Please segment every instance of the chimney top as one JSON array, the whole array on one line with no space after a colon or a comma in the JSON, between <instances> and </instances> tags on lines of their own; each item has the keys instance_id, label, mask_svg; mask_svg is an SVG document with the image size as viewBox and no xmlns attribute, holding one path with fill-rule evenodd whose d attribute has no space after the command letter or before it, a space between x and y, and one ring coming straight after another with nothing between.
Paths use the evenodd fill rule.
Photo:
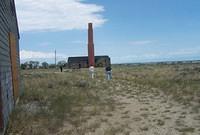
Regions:
<instances>
[{"instance_id":1,"label":"chimney top","mask_svg":"<svg viewBox=\"0 0 200 135\"><path fill-rule=\"evenodd\" d=\"M88 23L89 27L90 26L94 25L92 23Z\"/></svg>"}]
</instances>

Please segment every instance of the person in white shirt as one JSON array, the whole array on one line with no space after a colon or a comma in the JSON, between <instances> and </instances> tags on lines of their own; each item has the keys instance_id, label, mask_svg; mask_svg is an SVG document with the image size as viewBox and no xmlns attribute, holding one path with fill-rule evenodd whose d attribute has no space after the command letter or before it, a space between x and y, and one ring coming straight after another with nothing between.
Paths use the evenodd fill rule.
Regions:
<instances>
[{"instance_id":1,"label":"person in white shirt","mask_svg":"<svg viewBox=\"0 0 200 135\"><path fill-rule=\"evenodd\" d=\"M94 79L94 75L95 71L94 70L94 66L90 66L89 69L89 74L92 79Z\"/></svg>"}]
</instances>

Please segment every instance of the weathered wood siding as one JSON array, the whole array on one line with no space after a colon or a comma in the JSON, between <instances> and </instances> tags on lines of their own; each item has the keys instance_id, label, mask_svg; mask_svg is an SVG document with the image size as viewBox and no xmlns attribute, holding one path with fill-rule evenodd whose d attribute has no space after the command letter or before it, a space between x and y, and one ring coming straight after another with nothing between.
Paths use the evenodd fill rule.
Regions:
<instances>
[{"instance_id":1,"label":"weathered wood siding","mask_svg":"<svg viewBox=\"0 0 200 135\"><path fill-rule=\"evenodd\" d=\"M7 123L8 125L9 116L14 106L13 89L12 79L11 60L10 54L9 39L9 34L10 32L14 34L17 40L16 41L16 51L19 52L19 36L17 22L14 0L0 0L0 97L0 124L0 134L5 130ZM18 54L17 60L18 66L16 67L18 71L19 69L19 56Z\"/></svg>"},{"instance_id":2,"label":"weathered wood siding","mask_svg":"<svg viewBox=\"0 0 200 135\"><path fill-rule=\"evenodd\" d=\"M2 107L3 109L2 104L2 95L0 90L0 133L1 135L1 131L3 128L3 120ZM0 73L0 78L1 76L1 71ZM0 87L1 85L1 80L0 82ZM1 87L0 89L1 91Z\"/></svg>"}]
</instances>

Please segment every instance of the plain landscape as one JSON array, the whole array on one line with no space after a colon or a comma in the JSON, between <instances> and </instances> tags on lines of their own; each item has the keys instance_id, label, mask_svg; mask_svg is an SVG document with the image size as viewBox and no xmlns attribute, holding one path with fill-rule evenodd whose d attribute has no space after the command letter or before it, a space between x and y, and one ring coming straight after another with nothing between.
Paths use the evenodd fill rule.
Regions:
<instances>
[{"instance_id":1,"label":"plain landscape","mask_svg":"<svg viewBox=\"0 0 200 135\"><path fill-rule=\"evenodd\" d=\"M12 135L200 135L200 64L174 64L172 65L158 64L152 65L139 65L135 66L127 65L113 65L113 80L107 81L105 78L105 73L104 68L100 68L96 69L96 75L94 80L90 79L88 73L88 69L75 70L65 69L62 73L55 69L47 69L21 70L24 91L11 117L8 129L7 134Z\"/></svg>"}]
</instances>

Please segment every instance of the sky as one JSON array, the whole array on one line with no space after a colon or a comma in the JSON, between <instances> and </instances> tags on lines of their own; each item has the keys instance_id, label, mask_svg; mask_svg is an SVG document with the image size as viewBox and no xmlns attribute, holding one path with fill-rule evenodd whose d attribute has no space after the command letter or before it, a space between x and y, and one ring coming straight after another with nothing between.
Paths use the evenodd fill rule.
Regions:
<instances>
[{"instance_id":1,"label":"sky","mask_svg":"<svg viewBox=\"0 0 200 135\"><path fill-rule=\"evenodd\" d=\"M189 60L200 60L200 0L55 0L16 0L16 4L18 20L20 32L20 51L21 63L30 60L46 61L50 63L54 63L54 51L56 48L58 60L66 60L70 56L87 56L87 31L88 23L91 22L94 24L94 33L95 55L108 55L111 57L112 63L128 63L147 62L166 61Z\"/></svg>"}]
</instances>

